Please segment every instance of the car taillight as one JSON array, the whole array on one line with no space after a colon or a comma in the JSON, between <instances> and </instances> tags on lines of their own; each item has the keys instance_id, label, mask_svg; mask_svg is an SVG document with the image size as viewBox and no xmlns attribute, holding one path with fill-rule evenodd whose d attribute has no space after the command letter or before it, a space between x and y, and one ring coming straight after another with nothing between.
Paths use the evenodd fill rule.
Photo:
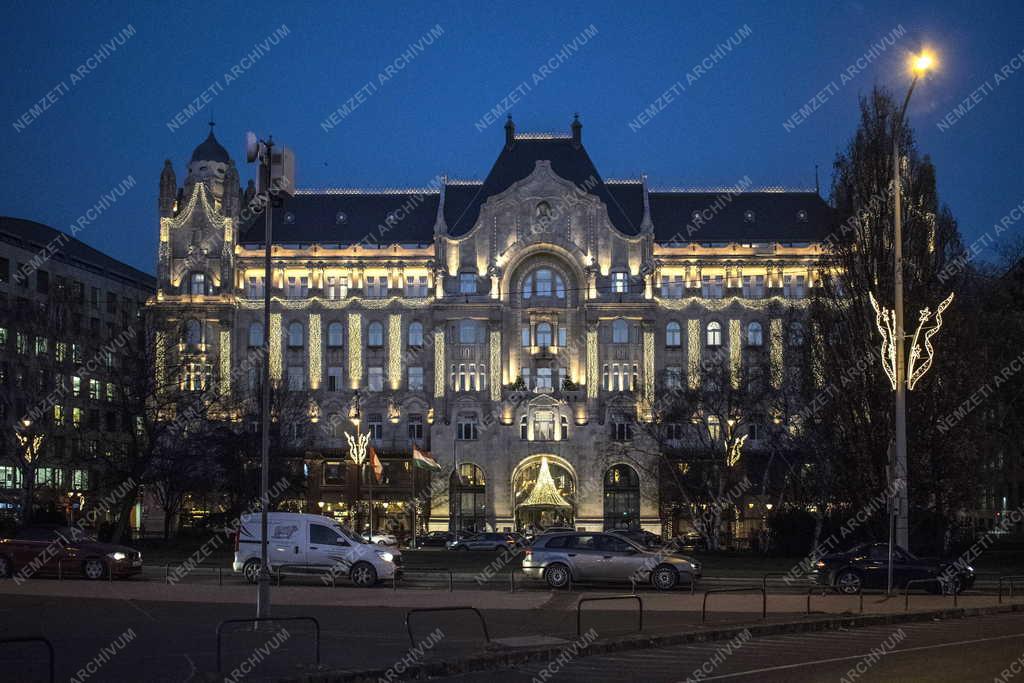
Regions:
<instances>
[{"instance_id":1,"label":"car taillight","mask_svg":"<svg viewBox=\"0 0 1024 683\"><path fill-rule=\"evenodd\" d=\"M532 550L531 548L527 548L524 552L524 560L527 561L531 561L532 559Z\"/></svg>"}]
</instances>

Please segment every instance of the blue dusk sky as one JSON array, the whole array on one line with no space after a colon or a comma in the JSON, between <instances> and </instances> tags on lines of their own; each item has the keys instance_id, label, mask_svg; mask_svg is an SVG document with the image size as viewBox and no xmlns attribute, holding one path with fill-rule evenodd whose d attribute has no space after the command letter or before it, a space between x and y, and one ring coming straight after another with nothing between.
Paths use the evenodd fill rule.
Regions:
<instances>
[{"instance_id":1,"label":"blue dusk sky","mask_svg":"<svg viewBox=\"0 0 1024 683\"><path fill-rule=\"evenodd\" d=\"M857 98L877 83L905 93L908 55L927 45L939 55L939 70L919 85L908 113L921 150L937 163L940 194L958 219L967 242L981 238L1008 215L1010 224L998 241L1022 234L1018 219L1024 199L1022 112L1024 108L1024 2L798 2L781 0L770 3L441 2L393 3L299 2L7 2L2 43L7 71L0 111L0 139L6 170L0 190L0 214L32 219L65 230L130 175L136 184L78 233L80 240L151 273L156 257L158 179L165 158L173 160L180 184L192 149L206 137L212 115L218 138L239 164L243 182L254 174L243 158L243 133L251 128L296 150L298 186L424 186L442 172L456 178L483 178L501 149L506 108L520 131L567 132L573 112L580 112L584 143L605 179L648 175L652 186L724 186L748 176L755 186L814 187L814 164L820 165L822 193L827 195L832 161L857 126ZM982 253L994 259L997 242Z\"/></svg>"}]
</instances>

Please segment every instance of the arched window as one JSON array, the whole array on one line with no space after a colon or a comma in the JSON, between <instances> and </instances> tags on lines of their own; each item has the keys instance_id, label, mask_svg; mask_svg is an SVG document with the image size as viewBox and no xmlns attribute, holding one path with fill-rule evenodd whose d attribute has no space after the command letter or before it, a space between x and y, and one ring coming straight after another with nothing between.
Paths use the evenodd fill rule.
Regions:
<instances>
[{"instance_id":1,"label":"arched window","mask_svg":"<svg viewBox=\"0 0 1024 683\"><path fill-rule=\"evenodd\" d=\"M714 347L722 346L722 328L720 323L716 321L710 321L706 327L706 340L707 346Z\"/></svg>"},{"instance_id":2,"label":"arched window","mask_svg":"<svg viewBox=\"0 0 1024 683\"><path fill-rule=\"evenodd\" d=\"M417 321L410 323L408 330L408 346L414 348L423 346L423 324Z\"/></svg>"},{"instance_id":3,"label":"arched window","mask_svg":"<svg viewBox=\"0 0 1024 683\"><path fill-rule=\"evenodd\" d=\"M521 418L520 423L520 439L524 440L528 440L528 415L524 414Z\"/></svg>"},{"instance_id":4,"label":"arched window","mask_svg":"<svg viewBox=\"0 0 1024 683\"><path fill-rule=\"evenodd\" d=\"M524 279L522 287L522 298L528 299L534 296L541 297L555 297L561 299L565 299L566 289L565 282L562 276L548 268L539 268L531 273Z\"/></svg>"},{"instance_id":5,"label":"arched window","mask_svg":"<svg viewBox=\"0 0 1024 683\"><path fill-rule=\"evenodd\" d=\"M190 274L189 287L190 287L189 292L192 295L202 295L206 294L206 282L205 273L201 272L193 272Z\"/></svg>"},{"instance_id":6,"label":"arched window","mask_svg":"<svg viewBox=\"0 0 1024 683\"><path fill-rule=\"evenodd\" d=\"M681 346L681 327L679 323L675 321L670 321L666 327L666 346L671 347L677 347Z\"/></svg>"},{"instance_id":7,"label":"arched window","mask_svg":"<svg viewBox=\"0 0 1024 683\"><path fill-rule=\"evenodd\" d=\"M536 343L538 347L551 347L553 340L553 334L552 327L549 323L543 322L537 325L536 330Z\"/></svg>"},{"instance_id":8,"label":"arched window","mask_svg":"<svg viewBox=\"0 0 1024 683\"><path fill-rule=\"evenodd\" d=\"M367 347L383 347L383 325L378 321L373 321L368 325L367 332Z\"/></svg>"},{"instance_id":9,"label":"arched window","mask_svg":"<svg viewBox=\"0 0 1024 683\"><path fill-rule=\"evenodd\" d=\"M628 343L629 339L629 330L627 322L622 319L616 319L612 324L612 339L613 343L622 344Z\"/></svg>"},{"instance_id":10,"label":"arched window","mask_svg":"<svg viewBox=\"0 0 1024 683\"><path fill-rule=\"evenodd\" d=\"M343 346L343 328L341 322L331 322L328 327L328 347L336 348Z\"/></svg>"},{"instance_id":11,"label":"arched window","mask_svg":"<svg viewBox=\"0 0 1024 683\"><path fill-rule=\"evenodd\" d=\"M604 529L634 529L639 528L640 516L639 493L640 493L639 478L635 470L628 465L620 464L612 467L607 470L604 477Z\"/></svg>"},{"instance_id":12,"label":"arched window","mask_svg":"<svg viewBox=\"0 0 1024 683\"><path fill-rule=\"evenodd\" d=\"M304 344L303 339L303 326L298 322L292 322L288 328L288 346L291 348L302 348Z\"/></svg>"},{"instance_id":13,"label":"arched window","mask_svg":"<svg viewBox=\"0 0 1024 683\"><path fill-rule=\"evenodd\" d=\"M185 323L184 332L184 342L190 347L197 347L203 343L203 326L198 320L190 319Z\"/></svg>"},{"instance_id":14,"label":"arched window","mask_svg":"<svg viewBox=\"0 0 1024 683\"><path fill-rule=\"evenodd\" d=\"M761 324L756 321L751 321L747 327L747 344L750 346L759 347L763 345L763 332Z\"/></svg>"},{"instance_id":15,"label":"arched window","mask_svg":"<svg viewBox=\"0 0 1024 683\"><path fill-rule=\"evenodd\" d=\"M707 423L708 435L711 440L716 442L721 439L721 424L717 415L709 415L707 418Z\"/></svg>"},{"instance_id":16,"label":"arched window","mask_svg":"<svg viewBox=\"0 0 1024 683\"><path fill-rule=\"evenodd\" d=\"M566 416L561 416L560 421L560 431L559 440L566 441L569 437L569 433L568 420Z\"/></svg>"},{"instance_id":17,"label":"arched window","mask_svg":"<svg viewBox=\"0 0 1024 683\"><path fill-rule=\"evenodd\" d=\"M249 325L248 342L248 347L253 348L262 347L264 342L263 337L263 324L259 322L254 322Z\"/></svg>"},{"instance_id":18,"label":"arched window","mask_svg":"<svg viewBox=\"0 0 1024 683\"><path fill-rule=\"evenodd\" d=\"M795 321L790 323L789 330L789 340L791 346L801 346L804 342L804 328L801 322Z\"/></svg>"}]
</instances>

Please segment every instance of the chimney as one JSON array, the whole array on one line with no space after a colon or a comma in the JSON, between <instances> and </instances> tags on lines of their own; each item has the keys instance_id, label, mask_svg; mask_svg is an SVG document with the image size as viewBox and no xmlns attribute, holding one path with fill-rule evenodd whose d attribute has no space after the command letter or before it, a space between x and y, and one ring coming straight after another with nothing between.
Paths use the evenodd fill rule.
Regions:
<instances>
[{"instance_id":1,"label":"chimney","mask_svg":"<svg viewBox=\"0 0 1024 683\"><path fill-rule=\"evenodd\" d=\"M505 125L505 129L506 147L511 147L514 141L515 126L513 122L510 114L509 114Z\"/></svg>"},{"instance_id":2,"label":"chimney","mask_svg":"<svg viewBox=\"0 0 1024 683\"><path fill-rule=\"evenodd\" d=\"M579 117L578 113L574 113L574 119L571 125L573 143L577 146L581 146L581 137L582 125L579 121Z\"/></svg>"}]
</instances>

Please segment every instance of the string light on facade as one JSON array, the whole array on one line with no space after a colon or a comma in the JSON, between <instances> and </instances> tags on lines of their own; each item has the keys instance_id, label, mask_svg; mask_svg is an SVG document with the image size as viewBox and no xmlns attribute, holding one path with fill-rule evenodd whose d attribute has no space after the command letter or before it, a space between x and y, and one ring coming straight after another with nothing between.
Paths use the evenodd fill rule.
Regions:
<instances>
[{"instance_id":1,"label":"string light on facade","mask_svg":"<svg viewBox=\"0 0 1024 683\"><path fill-rule=\"evenodd\" d=\"M167 353L166 332L158 331L155 335L155 367L156 387L158 391L162 391L165 380L166 382L167 362Z\"/></svg>"},{"instance_id":2,"label":"string light on facade","mask_svg":"<svg viewBox=\"0 0 1024 683\"><path fill-rule=\"evenodd\" d=\"M700 371L701 350L700 341L701 334L700 325L700 321L696 319L691 319L687 321L687 351L688 373L688 385L691 390L699 389L701 380Z\"/></svg>"},{"instance_id":3,"label":"string light on facade","mask_svg":"<svg viewBox=\"0 0 1024 683\"><path fill-rule=\"evenodd\" d=\"M529 494L519 507L524 508L536 507L541 508L572 508L571 504L560 494L551 474L548 460L546 456L541 459L540 468L535 482Z\"/></svg>"},{"instance_id":4,"label":"string light on facade","mask_svg":"<svg viewBox=\"0 0 1024 683\"><path fill-rule=\"evenodd\" d=\"M388 381L391 389L396 391L400 388L402 380L402 316L398 314L391 314L388 318Z\"/></svg>"},{"instance_id":5,"label":"string light on facade","mask_svg":"<svg viewBox=\"0 0 1024 683\"><path fill-rule=\"evenodd\" d=\"M784 355L783 322L780 318L772 318L770 324L769 345L770 343L769 356L770 362L771 384L774 389L780 389L783 383L784 367L783 369Z\"/></svg>"},{"instance_id":6,"label":"string light on facade","mask_svg":"<svg viewBox=\"0 0 1024 683\"><path fill-rule=\"evenodd\" d=\"M270 368L270 378L272 382L280 382L283 374L282 341L282 317L280 313L272 313L270 317L270 336L269 340Z\"/></svg>"},{"instance_id":7,"label":"string light on facade","mask_svg":"<svg viewBox=\"0 0 1024 683\"><path fill-rule=\"evenodd\" d=\"M491 330L489 334L489 345L490 399L493 401L501 401L501 332L498 330Z\"/></svg>"},{"instance_id":8,"label":"string light on facade","mask_svg":"<svg viewBox=\"0 0 1024 683\"><path fill-rule=\"evenodd\" d=\"M655 355L655 337L653 329L643 329L643 387L640 419L649 423L653 418L652 408L654 401Z\"/></svg>"},{"instance_id":9,"label":"string light on facade","mask_svg":"<svg viewBox=\"0 0 1024 683\"><path fill-rule=\"evenodd\" d=\"M323 354L322 341L321 318L320 314L310 314L309 319L309 382L311 390L317 390L320 385L322 377L322 360Z\"/></svg>"},{"instance_id":10,"label":"string light on facade","mask_svg":"<svg viewBox=\"0 0 1024 683\"><path fill-rule=\"evenodd\" d=\"M444 330L439 328L434 331L434 396L440 398L444 396L445 392L445 345Z\"/></svg>"},{"instance_id":11,"label":"string light on facade","mask_svg":"<svg viewBox=\"0 0 1024 683\"><path fill-rule=\"evenodd\" d=\"M740 320L732 318L729 322L729 347L731 378L731 384L733 389L739 390L741 387L742 367L741 352L742 347L741 340L741 327Z\"/></svg>"},{"instance_id":12,"label":"string light on facade","mask_svg":"<svg viewBox=\"0 0 1024 683\"><path fill-rule=\"evenodd\" d=\"M220 391L222 395L229 395L231 387L231 331L228 329L222 329L219 333L219 376Z\"/></svg>"},{"instance_id":13,"label":"string light on facade","mask_svg":"<svg viewBox=\"0 0 1024 683\"><path fill-rule=\"evenodd\" d=\"M587 364L586 376L587 394L588 398L594 398L598 397L599 385L598 338L598 333L596 329L588 329L586 333L586 342Z\"/></svg>"},{"instance_id":14,"label":"string light on facade","mask_svg":"<svg viewBox=\"0 0 1024 683\"><path fill-rule=\"evenodd\" d=\"M951 294L938 305L934 313L927 307L919 312L919 323L911 340L907 370L907 388L913 390L920 379L925 375L932 365L935 351L930 341L942 327L942 314L954 300L955 292ZM880 350L884 372L889 379L892 389L896 390L896 335L895 312L880 305L875 298L873 293L869 293L869 298L876 315L876 325L882 338ZM922 354L922 342L925 348Z\"/></svg>"},{"instance_id":15,"label":"string light on facade","mask_svg":"<svg viewBox=\"0 0 1024 683\"><path fill-rule=\"evenodd\" d=\"M352 389L358 389L363 376L363 356L361 318L360 313L350 313L348 317L348 368L350 385Z\"/></svg>"}]
</instances>

